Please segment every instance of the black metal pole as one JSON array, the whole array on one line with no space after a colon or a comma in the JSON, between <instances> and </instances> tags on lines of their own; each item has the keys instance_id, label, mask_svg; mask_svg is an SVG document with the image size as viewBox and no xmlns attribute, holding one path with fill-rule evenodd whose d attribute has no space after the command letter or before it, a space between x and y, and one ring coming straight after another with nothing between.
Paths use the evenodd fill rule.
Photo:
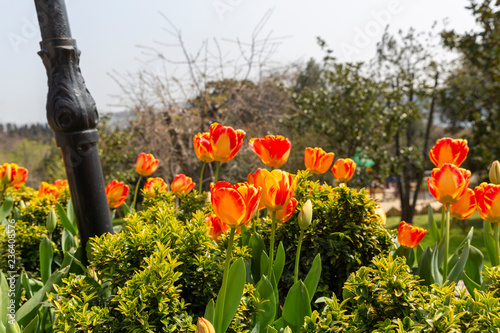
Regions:
<instances>
[{"instance_id":1,"label":"black metal pole","mask_svg":"<svg viewBox=\"0 0 500 333\"><path fill-rule=\"evenodd\" d=\"M50 126L55 133L57 144L61 149L77 219L82 246L83 261L87 263L86 248L87 241L91 237L113 232L106 195L103 175L97 147L98 135L96 128L98 121L98 114L94 100L87 89L79 67L79 52L75 40L71 38L71 33L64 0L35 0L35 4L42 37L40 56L46 69L48 78L47 119Z\"/></svg>"}]
</instances>

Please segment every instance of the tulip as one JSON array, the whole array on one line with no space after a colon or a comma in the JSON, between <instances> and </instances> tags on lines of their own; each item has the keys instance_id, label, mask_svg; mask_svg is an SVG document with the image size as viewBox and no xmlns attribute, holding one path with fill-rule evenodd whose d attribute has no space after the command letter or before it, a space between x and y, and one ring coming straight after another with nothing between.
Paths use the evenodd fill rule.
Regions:
<instances>
[{"instance_id":1,"label":"tulip","mask_svg":"<svg viewBox=\"0 0 500 333\"><path fill-rule=\"evenodd\" d=\"M208 234L210 238L211 238L217 243L219 236L231 228L221 221L221 220L218 216L214 214L211 214L205 218L205 221L209 230Z\"/></svg>"},{"instance_id":2,"label":"tulip","mask_svg":"<svg viewBox=\"0 0 500 333\"><path fill-rule=\"evenodd\" d=\"M38 197L42 198L50 196L52 196L56 201L59 195L59 191L58 188L54 185L46 182L42 182L38 190Z\"/></svg>"},{"instance_id":3,"label":"tulip","mask_svg":"<svg viewBox=\"0 0 500 333\"><path fill-rule=\"evenodd\" d=\"M0 177L1 181L4 186L12 186L17 189L24 185L28 175L28 171L25 167L21 167L14 163L4 163L0 168Z\"/></svg>"},{"instance_id":4,"label":"tulip","mask_svg":"<svg viewBox=\"0 0 500 333\"><path fill-rule=\"evenodd\" d=\"M312 216L313 212L312 207L312 203L310 199L308 199L304 204L300 212L299 211L298 220L299 226L301 230L305 230L308 228L312 221Z\"/></svg>"},{"instance_id":5,"label":"tulip","mask_svg":"<svg viewBox=\"0 0 500 333\"><path fill-rule=\"evenodd\" d=\"M243 143L243 139L246 134L242 129L235 130L231 127L227 127L222 125L218 123L213 123L210 128L210 140L213 153L214 160L219 162L226 163L233 159L240 149Z\"/></svg>"},{"instance_id":6,"label":"tulip","mask_svg":"<svg viewBox=\"0 0 500 333\"><path fill-rule=\"evenodd\" d=\"M500 183L500 164L498 160L497 160L493 162L490 168L489 175L490 183L497 185L499 185Z\"/></svg>"},{"instance_id":7,"label":"tulip","mask_svg":"<svg viewBox=\"0 0 500 333\"><path fill-rule=\"evenodd\" d=\"M250 173L247 177L247 183L256 187L263 187L264 181L264 179L263 174L261 169L256 169L258 170L254 173ZM258 210L260 210L266 207L263 202L264 201L260 200Z\"/></svg>"},{"instance_id":8,"label":"tulip","mask_svg":"<svg viewBox=\"0 0 500 333\"><path fill-rule=\"evenodd\" d=\"M353 160L349 158L344 158L346 159L338 159L334 164L331 170L332 171L334 176L338 181L342 182L346 182L350 180L354 174L356 168L356 164Z\"/></svg>"},{"instance_id":9,"label":"tulip","mask_svg":"<svg viewBox=\"0 0 500 333\"><path fill-rule=\"evenodd\" d=\"M291 147L291 143L289 139L284 137L280 135L276 136L272 135L268 135L261 138L252 138L249 143L250 149L259 156L263 163L272 168L280 167L285 164L290 154Z\"/></svg>"},{"instance_id":10,"label":"tulip","mask_svg":"<svg viewBox=\"0 0 500 333\"><path fill-rule=\"evenodd\" d=\"M157 193L161 192L165 192L169 189L166 183L163 179L159 177L154 177L156 178L148 178L144 186L144 192L146 196L151 197L155 196Z\"/></svg>"},{"instance_id":11,"label":"tulip","mask_svg":"<svg viewBox=\"0 0 500 333\"><path fill-rule=\"evenodd\" d=\"M50 234L54 231L57 225L57 216L53 207L49 212L46 221L46 226L47 230L49 233Z\"/></svg>"},{"instance_id":12,"label":"tulip","mask_svg":"<svg viewBox=\"0 0 500 333\"><path fill-rule=\"evenodd\" d=\"M136 162L136 170L139 175L144 176L149 176L158 168L159 160L155 159L153 155L151 154L146 154L143 152L139 154L139 155Z\"/></svg>"},{"instance_id":13,"label":"tulip","mask_svg":"<svg viewBox=\"0 0 500 333\"><path fill-rule=\"evenodd\" d=\"M437 140L436 145L430 150L429 155L432 162L439 168L447 163L453 164L458 167L461 165L466 158L469 148L466 140L462 139L454 139L447 137Z\"/></svg>"},{"instance_id":14,"label":"tulip","mask_svg":"<svg viewBox=\"0 0 500 333\"><path fill-rule=\"evenodd\" d=\"M475 195L477 202L477 209L481 218L487 221L494 223L500 223L500 185L497 185L485 183L481 183L478 187L475 188Z\"/></svg>"},{"instance_id":15,"label":"tulip","mask_svg":"<svg viewBox=\"0 0 500 333\"><path fill-rule=\"evenodd\" d=\"M197 158L206 163L210 163L210 162L214 161L213 153L210 138L210 133L207 132L203 133L197 133L193 138L193 145Z\"/></svg>"},{"instance_id":16,"label":"tulip","mask_svg":"<svg viewBox=\"0 0 500 333\"><path fill-rule=\"evenodd\" d=\"M176 176L172 182L170 187L172 192L177 196L181 194L186 194L190 192L195 186L197 184L193 183L193 182L191 177L188 177L183 174L180 174Z\"/></svg>"},{"instance_id":17,"label":"tulip","mask_svg":"<svg viewBox=\"0 0 500 333\"><path fill-rule=\"evenodd\" d=\"M326 172L330 167L333 161L334 157L334 153L326 153L323 149L318 147L314 148L307 147L305 150L305 155L304 160L306 168L311 174L322 174Z\"/></svg>"},{"instance_id":18,"label":"tulip","mask_svg":"<svg viewBox=\"0 0 500 333\"><path fill-rule=\"evenodd\" d=\"M1 181L2 185L8 185L10 184L12 179L11 176L12 172L12 168L10 164L6 163L5 163L1 166L0 167L0 171Z\"/></svg>"},{"instance_id":19,"label":"tulip","mask_svg":"<svg viewBox=\"0 0 500 333\"><path fill-rule=\"evenodd\" d=\"M245 183L240 183L233 185L225 181L221 181L211 185L211 203L215 214L227 225L232 228L236 228L248 223L253 217L257 211L261 193L261 189Z\"/></svg>"},{"instance_id":20,"label":"tulip","mask_svg":"<svg viewBox=\"0 0 500 333\"><path fill-rule=\"evenodd\" d=\"M443 204L453 204L457 203L467 190L470 180L470 171L465 169L459 168L452 164L447 163L439 168L434 168L430 176L427 180L430 193L440 202Z\"/></svg>"},{"instance_id":21,"label":"tulip","mask_svg":"<svg viewBox=\"0 0 500 333\"><path fill-rule=\"evenodd\" d=\"M427 232L424 228L417 227L403 221L401 221L398 228L398 241L400 245L406 248L415 248L419 244L426 234Z\"/></svg>"},{"instance_id":22,"label":"tulip","mask_svg":"<svg viewBox=\"0 0 500 333\"><path fill-rule=\"evenodd\" d=\"M284 209L276 211L275 218L278 221L282 223L288 221L295 211L297 206L298 202L295 198L292 197L288 204Z\"/></svg>"},{"instance_id":23,"label":"tulip","mask_svg":"<svg viewBox=\"0 0 500 333\"><path fill-rule=\"evenodd\" d=\"M270 210L275 212L286 208L289 202L293 196L298 179L297 177L293 177L288 173L277 169L270 172L271 171L265 170L261 170L263 180L261 185L262 189L262 200L264 205Z\"/></svg>"},{"instance_id":24,"label":"tulip","mask_svg":"<svg viewBox=\"0 0 500 333\"><path fill-rule=\"evenodd\" d=\"M477 206L475 194L472 189L468 188L464 195L461 197L457 203L450 205L450 213L452 217L462 220L466 219L472 215L476 210L476 206Z\"/></svg>"},{"instance_id":25,"label":"tulip","mask_svg":"<svg viewBox=\"0 0 500 333\"><path fill-rule=\"evenodd\" d=\"M113 209L117 208L122 205L125 201L127 197L129 191L129 187L122 182L118 182L115 178L112 182L107 184L105 189L108 202L110 208Z\"/></svg>"},{"instance_id":26,"label":"tulip","mask_svg":"<svg viewBox=\"0 0 500 333\"><path fill-rule=\"evenodd\" d=\"M197 326L195 332L196 333L215 333L215 330L212 324L206 319L202 317L198 318Z\"/></svg>"}]
</instances>

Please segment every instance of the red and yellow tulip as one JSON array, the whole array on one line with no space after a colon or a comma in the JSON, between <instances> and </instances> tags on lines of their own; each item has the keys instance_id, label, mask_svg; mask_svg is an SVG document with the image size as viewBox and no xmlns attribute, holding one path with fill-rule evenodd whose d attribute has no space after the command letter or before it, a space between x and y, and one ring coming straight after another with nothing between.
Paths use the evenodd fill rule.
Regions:
<instances>
[{"instance_id":1,"label":"red and yellow tulip","mask_svg":"<svg viewBox=\"0 0 500 333\"><path fill-rule=\"evenodd\" d=\"M202 317L198 318L197 326L195 332L196 333L215 333L215 330L212 324L206 319Z\"/></svg>"},{"instance_id":2,"label":"red and yellow tulip","mask_svg":"<svg viewBox=\"0 0 500 333\"><path fill-rule=\"evenodd\" d=\"M294 213L296 209L298 202L295 198L292 197L285 209L280 210L276 211L275 218L277 221L283 223L289 220L290 218Z\"/></svg>"},{"instance_id":3,"label":"red and yellow tulip","mask_svg":"<svg viewBox=\"0 0 500 333\"><path fill-rule=\"evenodd\" d=\"M466 192L470 181L471 172L465 169L459 168L452 164L447 163L438 168L434 168L431 175L427 180L429 191L441 204L456 204Z\"/></svg>"},{"instance_id":4,"label":"red and yellow tulip","mask_svg":"<svg viewBox=\"0 0 500 333\"><path fill-rule=\"evenodd\" d=\"M55 185L47 183L48 182L42 182L38 190L38 197L42 198L52 196L56 201L59 195L59 190Z\"/></svg>"},{"instance_id":5,"label":"red and yellow tulip","mask_svg":"<svg viewBox=\"0 0 500 333\"><path fill-rule=\"evenodd\" d=\"M25 167L21 167L14 163L4 163L0 168L0 179L3 185L12 186L17 189L24 185L26 181L28 175L28 171Z\"/></svg>"},{"instance_id":6,"label":"red and yellow tulip","mask_svg":"<svg viewBox=\"0 0 500 333\"><path fill-rule=\"evenodd\" d=\"M197 158L206 163L210 163L210 162L214 161L213 153L210 138L210 133L206 132L202 133L197 133L193 138L193 145Z\"/></svg>"},{"instance_id":7,"label":"red and yellow tulip","mask_svg":"<svg viewBox=\"0 0 500 333\"><path fill-rule=\"evenodd\" d=\"M122 182L120 182L115 179L112 182L107 184L105 189L108 202L110 208L113 209L117 208L122 205L125 201L127 197L129 191L129 187Z\"/></svg>"},{"instance_id":8,"label":"red and yellow tulip","mask_svg":"<svg viewBox=\"0 0 500 333\"><path fill-rule=\"evenodd\" d=\"M353 160L349 158L344 158L346 159L338 159L334 164L331 170L332 171L334 176L338 181L342 182L346 182L350 180L353 176L356 168L356 164Z\"/></svg>"},{"instance_id":9,"label":"red and yellow tulip","mask_svg":"<svg viewBox=\"0 0 500 333\"><path fill-rule=\"evenodd\" d=\"M316 148L307 147L305 150L305 155L304 160L306 168L311 174L322 174L326 172L330 167L334 159L334 153L327 153L321 148L316 147Z\"/></svg>"},{"instance_id":10,"label":"red and yellow tulip","mask_svg":"<svg viewBox=\"0 0 500 333\"><path fill-rule=\"evenodd\" d=\"M233 228L236 228L248 223L254 216L258 208L261 195L261 189L246 183L240 183L233 185L225 181L221 181L211 185L211 203L215 214L227 225Z\"/></svg>"},{"instance_id":11,"label":"red and yellow tulip","mask_svg":"<svg viewBox=\"0 0 500 333\"><path fill-rule=\"evenodd\" d=\"M472 189L468 188L464 195L461 197L457 203L450 205L450 215L455 218L462 220L466 219L472 215L476 210L477 203L474 191Z\"/></svg>"},{"instance_id":12,"label":"red and yellow tulip","mask_svg":"<svg viewBox=\"0 0 500 333\"><path fill-rule=\"evenodd\" d=\"M272 168L279 167L286 163L290 154L291 147L291 143L289 139L284 137L280 135L268 135L261 138L252 138L249 143L250 149L259 156L263 163Z\"/></svg>"},{"instance_id":13,"label":"red and yellow tulip","mask_svg":"<svg viewBox=\"0 0 500 333\"><path fill-rule=\"evenodd\" d=\"M277 211L285 209L293 196L298 179L297 177L292 177L292 175L284 171L276 169L270 172L270 171L263 169L261 171L263 180L262 184L258 184L262 187L262 193L261 200L266 208L272 211Z\"/></svg>"},{"instance_id":14,"label":"red and yellow tulip","mask_svg":"<svg viewBox=\"0 0 500 333\"><path fill-rule=\"evenodd\" d=\"M466 140L462 139L454 139L447 137L437 140L436 145L430 150L429 155L432 162L439 168L447 163L453 164L458 167L461 165L466 158L469 148Z\"/></svg>"},{"instance_id":15,"label":"red and yellow tulip","mask_svg":"<svg viewBox=\"0 0 500 333\"><path fill-rule=\"evenodd\" d=\"M176 195L185 194L189 193L195 186L196 184L193 182L191 177L187 177L187 176L183 174L180 174L176 176L172 182L170 187L172 192Z\"/></svg>"},{"instance_id":16,"label":"red and yellow tulip","mask_svg":"<svg viewBox=\"0 0 500 333\"><path fill-rule=\"evenodd\" d=\"M158 168L159 160L155 159L153 155L142 152L143 153L140 153L136 162L136 170L139 175L144 176L149 176Z\"/></svg>"},{"instance_id":17,"label":"red and yellow tulip","mask_svg":"<svg viewBox=\"0 0 500 333\"><path fill-rule=\"evenodd\" d=\"M158 193L161 192L165 192L168 190L168 186L166 182L161 178L160 177L156 177L154 178L148 178L144 186L144 192L146 196L150 197L154 196Z\"/></svg>"},{"instance_id":18,"label":"red and yellow tulip","mask_svg":"<svg viewBox=\"0 0 500 333\"><path fill-rule=\"evenodd\" d=\"M398 228L398 241L401 246L408 248L415 248L419 244L426 234L427 232L424 228L417 227L403 221L401 221Z\"/></svg>"},{"instance_id":19,"label":"red and yellow tulip","mask_svg":"<svg viewBox=\"0 0 500 333\"><path fill-rule=\"evenodd\" d=\"M243 139L246 134L242 129L235 130L231 127L227 127L222 125L218 123L213 123L210 128L210 139L212 150L213 157L215 161L226 163L235 157L242 145Z\"/></svg>"},{"instance_id":20,"label":"red and yellow tulip","mask_svg":"<svg viewBox=\"0 0 500 333\"><path fill-rule=\"evenodd\" d=\"M487 221L494 223L500 223L500 185L497 185L485 183L481 183L478 187L475 188L475 194L477 202L477 209L481 218Z\"/></svg>"},{"instance_id":21,"label":"red and yellow tulip","mask_svg":"<svg viewBox=\"0 0 500 333\"><path fill-rule=\"evenodd\" d=\"M208 234L214 241L218 241L219 236L228 230L229 230L229 226L228 226L222 222L220 218L216 215L215 214L211 214L205 218L205 221L209 230Z\"/></svg>"},{"instance_id":22,"label":"red and yellow tulip","mask_svg":"<svg viewBox=\"0 0 500 333\"><path fill-rule=\"evenodd\" d=\"M262 188L264 183L264 179L262 171L263 170L259 168L255 173L250 173L247 177L247 183L256 187L257 188L261 187ZM264 201L260 200L258 210L262 209L266 207L263 202Z\"/></svg>"}]
</instances>

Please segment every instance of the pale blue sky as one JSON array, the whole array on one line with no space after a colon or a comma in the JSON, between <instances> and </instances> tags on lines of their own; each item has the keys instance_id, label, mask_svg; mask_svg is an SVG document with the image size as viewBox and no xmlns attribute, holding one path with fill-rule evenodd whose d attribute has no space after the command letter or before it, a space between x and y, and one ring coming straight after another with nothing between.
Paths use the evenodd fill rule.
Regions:
<instances>
[{"instance_id":1,"label":"pale blue sky","mask_svg":"<svg viewBox=\"0 0 500 333\"><path fill-rule=\"evenodd\" d=\"M114 71L121 73L134 72L145 66L142 61L148 59L136 45L155 46L155 41L174 42L173 38L162 29L169 25L159 13L163 13L181 30L187 49L195 53L204 39L219 38L224 52L234 52L235 45L221 39L249 41L253 30L257 24L268 11L273 11L263 31L262 36L272 33L273 37L288 37L283 39L272 60L284 64L301 59L305 61L311 57L320 58L322 53L316 43L316 37L320 36L327 41L340 61L361 61L370 59L375 54L375 44L379 41L386 23L392 32L413 27L420 31L429 30L433 22L448 18L448 27L463 32L474 28L474 20L465 6L469 4L469 0L354 0L350 1L326 0L299 1L295 0L145 0L141 1L119 0L66 0L72 33L81 51L81 68L88 87L96 101L99 111L111 111L116 100L111 96L120 93L119 87L107 73ZM0 50L1 75L0 82L0 123L18 123L46 122L45 107L47 89L45 70L38 56L40 36L36 19L34 1L3 0L0 6ZM181 57L173 48L170 54L172 59Z\"/></svg>"}]
</instances>

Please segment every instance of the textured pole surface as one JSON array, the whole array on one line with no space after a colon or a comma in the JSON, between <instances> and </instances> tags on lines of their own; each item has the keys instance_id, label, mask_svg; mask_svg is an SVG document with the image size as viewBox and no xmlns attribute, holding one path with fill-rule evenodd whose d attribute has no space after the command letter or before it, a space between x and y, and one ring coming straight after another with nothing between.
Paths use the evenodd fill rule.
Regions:
<instances>
[{"instance_id":1,"label":"textured pole surface","mask_svg":"<svg viewBox=\"0 0 500 333\"><path fill-rule=\"evenodd\" d=\"M87 89L79 67L79 52L75 40L71 38L71 33L64 0L35 0L36 7L42 38L40 55L47 72L49 90L46 105L48 123L55 133L57 145L61 148L73 202L75 209L82 246L83 261L87 263L86 250L87 240L91 237L113 232L106 195L103 175L97 147L98 135L96 128L98 121L98 115L94 100Z\"/></svg>"}]
</instances>

